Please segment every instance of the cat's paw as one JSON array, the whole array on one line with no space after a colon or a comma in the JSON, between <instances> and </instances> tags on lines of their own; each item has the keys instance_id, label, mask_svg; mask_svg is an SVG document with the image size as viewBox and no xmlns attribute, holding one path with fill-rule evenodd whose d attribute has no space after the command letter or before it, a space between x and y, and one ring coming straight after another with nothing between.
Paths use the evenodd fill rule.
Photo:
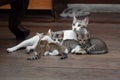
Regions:
<instances>
[{"instance_id":1,"label":"cat's paw","mask_svg":"<svg viewBox=\"0 0 120 80\"><path fill-rule=\"evenodd\" d=\"M9 53L11 53L15 51L11 48L8 48L5 50Z\"/></svg>"},{"instance_id":2,"label":"cat's paw","mask_svg":"<svg viewBox=\"0 0 120 80\"><path fill-rule=\"evenodd\" d=\"M32 46L27 46L26 49L27 54L28 53L32 50L33 50Z\"/></svg>"},{"instance_id":3,"label":"cat's paw","mask_svg":"<svg viewBox=\"0 0 120 80\"><path fill-rule=\"evenodd\" d=\"M78 52L82 49L81 48L80 46L76 46L75 48L71 50L71 53L80 53Z\"/></svg>"},{"instance_id":4,"label":"cat's paw","mask_svg":"<svg viewBox=\"0 0 120 80\"><path fill-rule=\"evenodd\" d=\"M76 52L77 55L82 54L87 54L87 52L86 51L82 49L83 50L80 50L77 54Z\"/></svg>"},{"instance_id":5,"label":"cat's paw","mask_svg":"<svg viewBox=\"0 0 120 80\"><path fill-rule=\"evenodd\" d=\"M59 51L58 50L54 50L51 52L49 52L49 55L54 56L55 56L59 55Z\"/></svg>"},{"instance_id":6,"label":"cat's paw","mask_svg":"<svg viewBox=\"0 0 120 80\"><path fill-rule=\"evenodd\" d=\"M46 51L43 55L44 56L48 56L49 54L50 53Z\"/></svg>"},{"instance_id":7,"label":"cat's paw","mask_svg":"<svg viewBox=\"0 0 120 80\"><path fill-rule=\"evenodd\" d=\"M74 49L70 52L72 53L76 53L76 50Z\"/></svg>"},{"instance_id":8,"label":"cat's paw","mask_svg":"<svg viewBox=\"0 0 120 80\"><path fill-rule=\"evenodd\" d=\"M40 56L38 55L36 55L34 56L26 59L29 60L36 60L40 59Z\"/></svg>"},{"instance_id":9,"label":"cat's paw","mask_svg":"<svg viewBox=\"0 0 120 80\"><path fill-rule=\"evenodd\" d=\"M68 56L64 56L64 57L59 58L62 60L68 58Z\"/></svg>"}]
</instances>

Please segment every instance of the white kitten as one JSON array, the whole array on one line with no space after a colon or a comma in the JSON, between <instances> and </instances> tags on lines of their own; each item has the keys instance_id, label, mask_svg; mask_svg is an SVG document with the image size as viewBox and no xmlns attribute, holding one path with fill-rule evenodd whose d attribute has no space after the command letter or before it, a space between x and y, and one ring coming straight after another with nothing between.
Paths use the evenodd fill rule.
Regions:
<instances>
[{"instance_id":1,"label":"white kitten","mask_svg":"<svg viewBox=\"0 0 120 80\"><path fill-rule=\"evenodd\" d=\"M34 49L37 45L39 41L43 36L43 33L38 34L38 32L36 35L29 39L25 40L17 45L13 47L9 48L7 48L7 52L9 52L10 53L15 51L19 49L24 47L24 49L25 47L28 53L31 49Z\"/></svg>"}]
</instances>

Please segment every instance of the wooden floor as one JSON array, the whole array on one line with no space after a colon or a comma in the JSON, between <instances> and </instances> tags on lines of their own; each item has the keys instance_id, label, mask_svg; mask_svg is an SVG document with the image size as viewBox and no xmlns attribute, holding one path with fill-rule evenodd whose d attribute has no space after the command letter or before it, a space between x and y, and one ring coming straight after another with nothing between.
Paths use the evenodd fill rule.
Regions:
<instances>
[{"instance_id":1,"label":"wooden floor","mask_svg":"<svg viewBox=\"0 0 120 80\"><path fill-rule=\"evenodd\" d=\"M60 60L58 56L49 56L43 57L39 60L35 61L28 61L25 59L31 55L26 54L24 50L17 51L13 53L8 54L6 51L6 48L11 47L17 44L18 44L15 39L14 35L8 30L7 23L7 18L3 18L3 16L0 20L0 80L120 80L120 31L120 20L119 22L120 16L117 14L112 14L108 16L109 15L103 14L95 14L91 16L90 17L90 23L88 27L89 32L90 30L91 37L97 37L103 39L106 43L108 47L109 51L107 54L99 55L75 55L69 54L69 58L65 60ZM70 29L72 21L68 19L55 19L57 20L50 19L42 19L38 17L28 17L30 16L26 17L23 23L23 25L24 25L31 30L31 33L28 38L34 36L36 32L47 32L47 31L50 27L53 31L66 29Z\"/></svg>"}]
</instances>

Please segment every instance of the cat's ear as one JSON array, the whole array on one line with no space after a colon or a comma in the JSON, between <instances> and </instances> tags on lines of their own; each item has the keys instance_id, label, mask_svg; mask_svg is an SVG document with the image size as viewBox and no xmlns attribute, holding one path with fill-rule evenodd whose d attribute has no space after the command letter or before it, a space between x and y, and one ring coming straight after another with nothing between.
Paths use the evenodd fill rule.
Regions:
<instances>
[{"instance_id":1,"label":"cat's ear","mask_svg":"<svg viewBox=\"0 0 120 80\"><path fill-rule=\"evenodd\" d=\"M51 37L52 36L52 32L51 29L49 29L47 35Z\"/></svg>"},{"instance_id":2,"label":"cat's ear","mask_svg":"<svg viewBox=\"0 0 120 80\"><path fill-rule=\"evenodd\" d=\"M36 35L44 35L44 33L42 33L36 32Z\"/></svg>"},{"instance_id":3,"label":"cat's ear","mask_svg":"<svg viewBox=\"0 0 120 80\"><path fill-rule=\"evenodd\" d=\"M48 33L51 33L51 29L50 30L49 28Z\"/></svg>"},{"instance_id":4,"label":"cat's ear","mask_svg":"<svg viewBox=\"0 0 120 80\"><path fill-rule=\"evenodd\" d=\"M40 33L38 32L36 32L36 35L40 35Z\"/></svg>"},{"instance_id":5,"label":"cat's ear","mask_svg":"<svg viewBox=\"0 0 120 80\"><path fill-rule=\"evenodd\" d=\"M64 33L63 31L62 33L57 36L61 39L63 39Z\"/></svg>"},{"instance_id":6,"label":"cat's ear","mask_svg":"<svg viewBox=\"0 0 120 80\"><path fill-rule=\"evenodd\" d=\"M40 33L36 32L36 35L39 35L41 38L44 34L45 33Z\"/></svg>"},{"instance_id":7,"label":"cat's ear","mask_svg":"<svg viewBox=\"0 0 120 80\"><path fill-rule=\"evenodd\" d=\"M74 14L73 18L73 22L74 24L77 20L77 19Z\"/></svg>"},{"instance_id":8,"label":"cat's ear","mask_svg":"<svg viewBox=\"0 0 120 80\"><path fill-rule=\"evenodd\" d=\"M90 18L86 17L82 20L83 25L84 25L86 28L89 22L89 19Z\"/></svg>"}]
</instances>

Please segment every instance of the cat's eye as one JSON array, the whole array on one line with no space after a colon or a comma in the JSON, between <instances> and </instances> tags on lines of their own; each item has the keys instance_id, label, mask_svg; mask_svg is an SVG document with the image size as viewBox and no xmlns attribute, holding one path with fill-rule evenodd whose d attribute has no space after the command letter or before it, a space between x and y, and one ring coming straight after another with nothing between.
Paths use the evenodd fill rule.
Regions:
<instances>
[{"instance_id":1,"label":"cat's eye","mask_svg":"<svg viewBox=\"0 0 120 80\"><path fill-rule=\"evenodd\" d=\"M72 25L75 26L74 22Z\"/></svg>"},{"instance_id":2,"label":"cat's eye","mask_svg":"<svg viewBox=\"0 0 120 80\"><path fill-rule=\"evenodd\" d=\"M57 39L52 39L55 41Z\"/></svg>"},{"instance_id":3,"label":"cat's eye","mask_svg":"<svg viewBox=\"0 0 120 80\"><path fill-rule=\"evenodd\" d=\"M82 40L85 41L87 40Z\"/></svg>"},{"instance_id":4,"label":"cat's eye","mask_svg":"<svg viewBox=\"0 0 120 80\"><path fill-rule=\"evenodd\" d=\"M82 26L80 25L79 23L78 27Z\"/></svg>"},{"instance_id":5,"label":"cat's eye","mask_svg":"<svg viewBox=\"0 0 120 80\"><path fill-rule=\"evenodd\" d=\"M81 39L78 41L83 41Z\"/></svg>"},{"instance_id":6,"label":"cat's eye","mask_svg":"<svg viewBox=\"0 0 120 80\"><path fill-rule=\"evenodd\" d=\"M71 14L72 14L72 11L68 12Z\"/></svg>"}]
</instances>

